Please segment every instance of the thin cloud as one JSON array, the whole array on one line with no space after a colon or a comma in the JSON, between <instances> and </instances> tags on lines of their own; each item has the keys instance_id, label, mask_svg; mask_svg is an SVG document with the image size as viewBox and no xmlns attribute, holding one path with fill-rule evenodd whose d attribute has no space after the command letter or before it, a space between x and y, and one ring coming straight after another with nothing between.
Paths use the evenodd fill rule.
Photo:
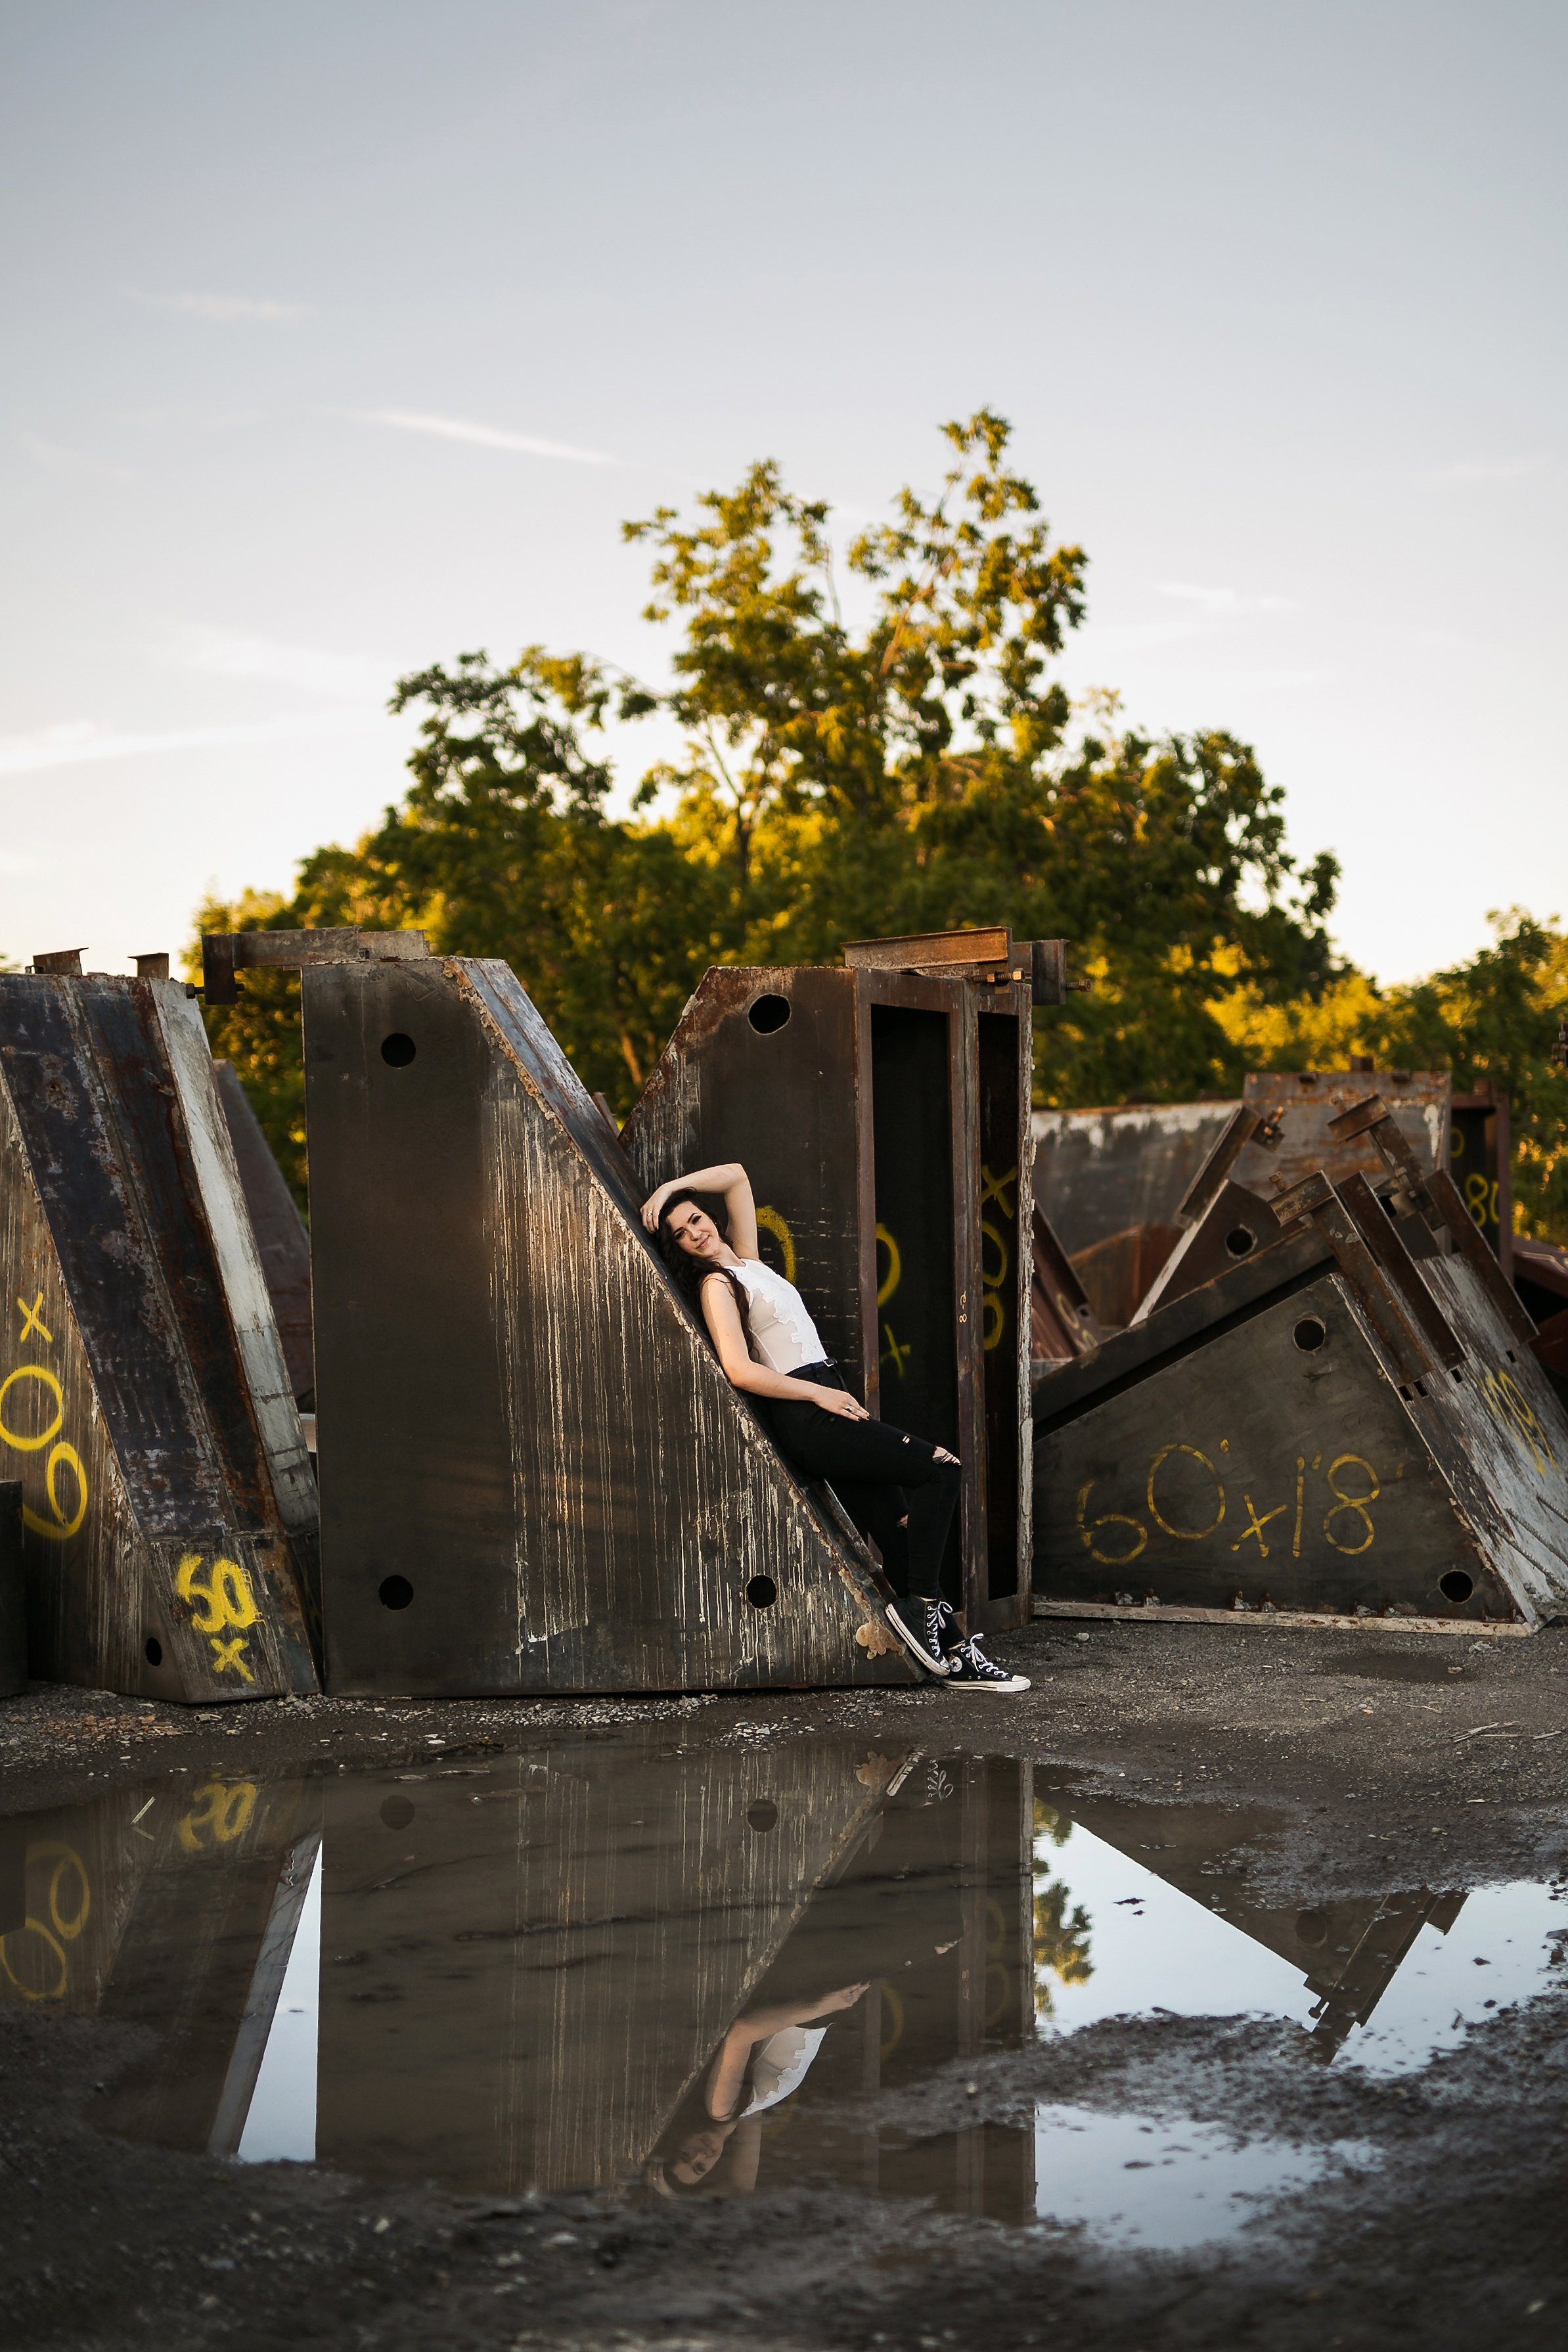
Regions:
<instances>
[{"instance_id":1,"label":"thin cloud","mask_svg":"<svg viewBox=\"0 0 1568 2352\"><path fill-rule=\"evenodd\" d=\"M489 448L570 462L598 466L619 466L622 461L611 455L533 436L507 431L473 421L426 413L388 409L354 412L360 421Z\"/></svg>"},{"instance_id":2,"label":"thin cloud","mask_svg":"<svg viewBox=\"0 0 1568 2352\"><path fill-rule=\"evenodd\" d=\"M76 450L29 432L19 436L20 446L35 460L54 471L129 482L136 478L131 470L86 452Z\"/></svg>"},{"instance_id":3,"label":"thin cloud","mask_svg":"<svg viewBox=\"0 0 1568 2352\"><path fill-rule=\"evenodd\" d=\"M1207 618L1226 619L1269 612L1278 612L1294 609L1293 600L1272 594L1255 594L1227 586L1206 586L1182 582L1155 583L1155 593L1190 605Z\"/></svg>"},{"instance_id":4,"label":"thin cloud","mask_svg":"<svg viewBox=\"0 0 1568 2352\"><path fill-rule=\"evenodd\" d=\"M57 767L162 752L246 747L280 741L348 734L382 723L382 714L358 710L319 713L194 729L138 732L118 730L93 722L71 722L38 730L28 735L0 739L0 775L29 773Z\"/></svg>"},{"instance_id":5,"label":"thin cloud","mask_svg":"<svg viewBox=\"0 0 1568 2352\"><path fill-rule=\"evenodd\" d=\"M369 656L287 645L256 635L202 626L176 626L165 639L166 657L176 667L211 677L269 682L355 699L385 702L395 676L395 665Z\"/></svg>"},{"instance_id":6,"label":"thin cloud","mask_svg":"<svg viewBox=\"0 0 1568 2352\"><path fill-rule=\"evenodd\" d=\"M269 299L205 292L187 291L162 294L133 288L125 289L131 299L150 307L217 324L278 324L290 322L306 315L303 306Z\"/></svg>"},{"instance_id":7,"label":"thin cloud","mask_svg":"<svg viewBox=\"0 0 1568 2352\"><path fill-rule=\"evenodd\" d=\"M1433 485L1442 487L1462 487L1505 483L1518 480L1540 470L1548 461L1544 456L1538 455L1527 457L1506 459L1483 458L1458 460L1431 470L1426 478Z\"/></svg>"}]
</instances>

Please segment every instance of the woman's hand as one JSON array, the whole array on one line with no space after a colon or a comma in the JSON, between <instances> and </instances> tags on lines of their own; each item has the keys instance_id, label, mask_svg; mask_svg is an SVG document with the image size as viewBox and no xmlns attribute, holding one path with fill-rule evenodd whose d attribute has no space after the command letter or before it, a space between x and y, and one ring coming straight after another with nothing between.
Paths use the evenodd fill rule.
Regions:
<instances>
[{"instance_id":1,"label":"woman's hand","mask_svg":"<svg viewBox=\"0 0 1568 2352\"><path fill-rule=\"evenodd\" d=\"M650 1233L657 1234L660 1214L666 1200L677 1187L677 1181L666 1181L659 1186L643 1202L641 1213L643 1224Z\"/></svg>"},{"instance_id":2,"label":"woman's hand","mask_svg":"<svg viewBox=\"0 0 1568 2352\"><path fill-rule=\"evenodd\" d=\"M853 1421L866 1420L870 1417L865 1408L844 1390L800 1383L800 1387L809 1398L825 1412Z\"/></svg>"},{"instance_id":3,"label":"woman's hand","mask_svg":"<svg viewBox=\"0 0 1568 2352\"><path fill-rule=\"evenodd\" d=\"M862 1981L831 1991L816 2003L810 2013L814 2017L842 2011L853 2007L869 1990L870 1980Z\"/></svg>"}]
</instances>

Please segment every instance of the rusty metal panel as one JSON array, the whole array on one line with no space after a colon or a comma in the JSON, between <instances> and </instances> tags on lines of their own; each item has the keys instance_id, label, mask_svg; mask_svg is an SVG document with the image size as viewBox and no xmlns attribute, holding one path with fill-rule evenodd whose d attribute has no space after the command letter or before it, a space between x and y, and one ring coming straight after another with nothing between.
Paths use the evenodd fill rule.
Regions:
<instances>
[{"instance_id":1,"label":"rusty metal panel","mask_svg":"<svg viewBox=\"0 0 1568 2352\"><path fill-rule=\"evenodd\" d=\"M1382 1163L1364 1138L1342 1142L1330 1132L1333 1120L1375 1090L1389 1103L1398 1126L1425 1172L1445 1170L1449 1160L1450 1072L1375 1072L1365 1066L1346 1072L1251 1073L1244 1080L1244 1105L1280 1120L1279 1141L1270 1148L1260 1140L1242 1152L1231 1171L1235 1181L1263 1193L1286 1187L1320 1170L1335 1181L1357 1168L1380 1176Z\"/></svg>"},{"instance_id":2,"label":"rusty metal panel","mask_svg":"<svg viewBox=\"0 0 1568 2352\"><path fill-rule=\"evenodd\" d=\"M1423 1622L1536 1624L1568 1602L1568 1421L1517 1328L1518 1308L1442 1171L1422 1186L1427 1213L1382 1202L1361 1174L1306 1178L1276 1203L1282 1219L1308 1220L1233 1271L1164 1307L1082 1364L1062 1367L1037 1385L1036 1592L1050 1602L1304 1613L1330 1619L1389 1614ZM1382 1160L1371 1124L1354 1140Z\"/></svg>"},{"instance_id":3,"label":"rusty metal panel","mask_svg":"<svg viewBox=\"0 0 1568 2352\"><path fill-rule=\"evenodd\" d=\"M306 1225L236 1072L228 1061L217 1060L213 1067L292 1391L302 1410L310 1410L314 1386L309 1243Z\"/></svg>"},{"instance_id":4,"label":"rusty metal panel","mask_svg":"<svg viewBox=\"0 0 1568 2352\"><path fill-rule=\"evenodd\" d=\"M969 982L906 971L870 956L859 968L714 968L704 977L623 1135L644 1191L688 1167L738 1159L752 1175L765 1255L800 1286L828 1348L873 1412L961 1454L966 1486L947 1578L973 1628L1016 1622L1027 1608L1031 1484L1026 1398L1030 1264L1017 1239L1032 1223L1030 1102L1031 983Z\"/></svg>"},{"instance_id":5,"label":"rusty metal panel","mask_svg":"<svg viewBox=\"0 0 1568 2352\"><path fill-rule=\"evenodd\" d=\"M1152 1312L1228 1272L1235 1264L1277 1239L1282 1230L1273 1209L1255 1192L1226 1180L1211 1196L1200 1218L1186 1229L1145 1292L1131 1321L1134 1324L1144 1322Z\"/></svg>"},{"instance_id":6,"label":"rusty metal panel","mask_svg":"<svg viewBox=\"0 0 1568 2352\"><path fill-rule=\"evenodd\" d=\"M1032 1118L1035 1161L1035 1194L1066 1250L1075 1259L1091 1248L1140 1227L1178 1228L1178 1211L1189 1187L1239 1107L1232 1100L1167 1105L1140 1104L1101 1109L1036 1111Z\"/></svg>"},{"instance_id":7,"label":"rusty metal panel","mask_svg":"<svg viewBox=\"0 0 1568 2352\"><path fill-rule=\"evenodd\" d=\"M1032 1274L1030 1292L1031 1367L1072 1360L1098 1345L1106 1334L1095 1317L1087 1294L1072 1263L1039 1203L1034 1202L1032 1217Z\"/></svg>"},{"instance_id":8,"label":"rusty metal panel","mask_svg":"<svg viewBox=\"0 0 1568 2352\"><path fill-rule=\"evenodd\" d=\"M506 965L459 959L314 966L304 973L328 1684L332 1690L434 1694L906 1682L915 1671L889 1648L868 1560L848 1549L792 1477L694 1325L639 1223L638 1189L623 1150Z\"/></svg>"},{"instance_id":9,"label":"rusty metal panel","mask_svg":"<svg viewBox=\"0 0 1568 2352\"><path fill-rule=\"evenodd\" d=\"M308 1627L315 1569L315 1490L197 1011L183 983L157 980L0 975L0 1213L12 1299L0 1335L0 1436L5 1465L22 1477L31 1665L38 1675L172 1699L250 1698L317 1686Z\"/></svg>"}]
</instances>

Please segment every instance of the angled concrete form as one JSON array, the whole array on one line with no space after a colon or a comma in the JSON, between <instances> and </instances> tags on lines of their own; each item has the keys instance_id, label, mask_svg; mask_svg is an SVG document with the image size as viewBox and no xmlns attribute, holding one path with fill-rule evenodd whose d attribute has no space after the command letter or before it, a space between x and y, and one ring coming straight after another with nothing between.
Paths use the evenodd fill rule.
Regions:
<instances>
[{"instance_id":1,"label":"angled concrete form","mask_svg":"<svg viewBox=\"0 0 1568 2352\"><path fill-rule=\"evenodd\" d=\"M1385 1104L1375 1096L1336 1116L1333 1147L1370 1156L1382 1171L1380 1193L1357 1168L1336 1182L1312 1174L1274 1199L1281 1238L1036 1385L1036 1608L1276 1613L1353 1622L1387 1614L1452 1630L1479 1624L1526 1630L1568 1607L1568 1420L1528 1345L1534 1330L1445 1171L1427 1172Z\"/></svg>"},{"instance_id":2,"label":"angled concrete form","mask_svg":"<svg viewBox=\"0 0 1568 2352\"><path fill-rule=\"evenodd\" d=\"M945 1572L951 1598L967 1608L971 1631L1020 1622L1029 1608L1030 1493L1027 1406L1033 1262L1030 1094L1036 961L1055 994L1060 942L1019 943L1009 957L1004 930L851 946L846 967L714 967L704 976L623 1134L643 1192L687 1168L739 1160L754 1181L764 1254L800 1288L829 1351L873 1413L956 1451L965 1465L964 1503Z\"/></svg>"},{"instance_id":3,"label":"angled concrete form","mask_svg":"<svg viewBox=\"0 0 1568 2352\"><path fill-rule=\"evenodd\" d=\"M175 1700L246 1699L317 1687L308 1629L315 1575L316 1493L196 1004L181 982L41 972L0 976L0 1214L6 1282L0 1331L0 1467L22 1480L30 1664L38 1676Z\"/></svg>"},{"instance_id":4,"label":"angled concrete form","mask_svg":"<svg viewBox=\"0 0 1568 2352\"><path fill-rule=\"evenodd\" d=\"M793 1478L681 1302L639 1222L639 1190L620 1141L504 963L406 956L308 962L303 972L327 1677L333 1691L415 1695L905 1683L915 1671L891 1642L870 1557Z\"/></svg>"}]
</instances>

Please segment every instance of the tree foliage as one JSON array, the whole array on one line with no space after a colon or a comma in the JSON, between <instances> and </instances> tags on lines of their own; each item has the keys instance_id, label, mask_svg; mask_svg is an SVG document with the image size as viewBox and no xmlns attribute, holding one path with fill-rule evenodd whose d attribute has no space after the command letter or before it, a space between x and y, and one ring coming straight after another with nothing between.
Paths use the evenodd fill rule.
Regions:
<instances>
[{"instance_id":1,"label":"tree foliage","mask_svg":"<svg viewBox=\"0 0 1568 2352\"><path fill-rule=\"evenodd\" d=\"M1472 958L1408 985L1381 990L1361 973L1343 974L1316 996L1269 1005L1246 990L1236 992L1216 1011L1252 1068L1342 1067L1351 1053L1369 1054L1385 1068L1452 1068L1456 1091L1470 1091L1483 1076L1510 1096L1513 1134L1516 1223L1520 1232L1568 1241L1568 1074L1552 1067L1550 1056L1568 995L1568 933L1516 908L1492 916L1493 942Z\"/></svg>"},{"instance_id":2,"label":"tree foliage","mask_svg":"<svg viewBox=\"0 0 1568 2352\"><path fill-rule=\"evenodd\" d=\"M705 494L690 520L665 507L624 529L652 557L651 619L678 632L668 687L656 689L589 656L528 647L504 670L476 652L401 680L392 708L422 713L407 793L354 848L323 847L303 862L292 898L202 908L203 929L237 923L422 925L439 951L502 956L514 966L589 1085L630 1106L701 971L711 962L831 960L846 938L1006 920L1019 936L1067 936L1092 990L1040 1024L1037 1089L1050 1102L1180 1097L1237 1086L1247 1053L1222 1011L1315 1001L1337 976L1326 931L1337 870L1327 853L1301 872L1286 849L1283 803L1247 746L1222 731L1155 739L1121 728L1113 694L1075 710L1051 665L1084 613L1087 557L1051 540L1033 488L1008 464L1008 425L985 410L944 428L950 463L934 499L904 488L887 523L862 532L838 561L826 503L797 498L771 462L755 465L734 491ZM248 979L246 1006L212 1018L216 1049L232 1053L298 1180L303 1146L290 983ZM682 748L642 776L630 819L610 817L608 735L657 711L674 723Z\"/></svg>"}]
</instances>

